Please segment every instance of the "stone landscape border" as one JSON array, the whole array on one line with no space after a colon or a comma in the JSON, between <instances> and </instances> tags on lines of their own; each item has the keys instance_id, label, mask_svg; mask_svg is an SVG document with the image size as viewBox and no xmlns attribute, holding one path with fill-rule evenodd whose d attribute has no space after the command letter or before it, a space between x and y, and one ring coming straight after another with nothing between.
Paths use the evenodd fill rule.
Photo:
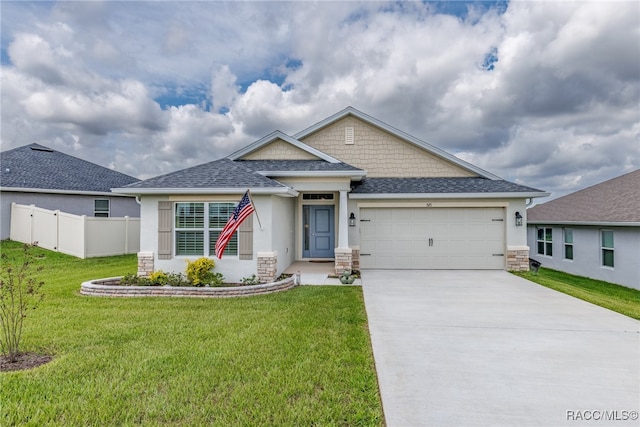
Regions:
<instances>
[{"instance_id":1,"label":"stone landscape border","mask_svg":"<svg viewBox=\"0 0 640 427\"><path fill-rule=\"evenodd\" d=\"M109 297L178 297L211 298L222 298L246 296L260 295L283 291L291 289L297 285L296 276L292 276L277 282L255 285L227 287L183 287L161 286L125 286L120 284L121 277L97 279L81 283L80 292L83 295Z\"/></svg>"}]
</instances>

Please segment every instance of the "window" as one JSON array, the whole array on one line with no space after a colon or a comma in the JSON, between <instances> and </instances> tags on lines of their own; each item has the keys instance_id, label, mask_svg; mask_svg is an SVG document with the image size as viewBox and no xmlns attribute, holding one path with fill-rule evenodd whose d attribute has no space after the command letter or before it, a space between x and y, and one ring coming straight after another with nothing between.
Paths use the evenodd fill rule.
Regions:
<instances>
[{"instance_id":1,"label":"window","mask_svg":"<svg viewBox=\"0 0 640 427\"><path fill-rule=\"evenodd\" d=\"M94 202L94 216L97 217L109 217L110 215L110 200L108 199L95 199Z\"/></svg>"},{"instance_id":2,"label":"window","mask_svg":"<svg viewBox=\"0 0 640 427\"><path fill-rule=\"evenodd\" d=\"M602 265L604 266L614 268L614 232L610 230L601 230L601 243Z\"/></svg>"},{"instance_id":3,"label":"window","mask_svg":"<svg viewBox=\"0 0 640 427\"><path fill-rule=\"evenodd\" d=\"M564 236L564 258L568 260L573 260L573 230L571 229L565 229L563 230Z\"/></svg>"},{"instance_id":4,"label":"window","mask_svg":"<svg viewBox=\"0 0 640 427\"><path fill-rule=\"evenodd\" d=\"M303 195L303 200L332 200L335 198L334 197L333 193L306 193L304 194Z\"/></svg>"},{"instance_id":5,"label":"window","mask_svg":"<svg viewBox=\"0 0 640 427\"><path fill-rule=\"evenodd\" d=\"M215 244L218 237L228 220L235 207L235 203L176 203L175 220L176 245L175 250L176 255L215 255ZM236 232L225 248L224 255L234 256L238 254L238 236ZM204 215L206 207L208 215Z\"/></svg>"},{"instance_id":6,"label":"window","mask_svg":"<svg viewBox=\"0 0 640 427\"><path fill-rule=\"evenodd\" d=\"M553 256L552 232L552 228L537 228L537 253L542 255Z\"/></svg>"}]
</instances>

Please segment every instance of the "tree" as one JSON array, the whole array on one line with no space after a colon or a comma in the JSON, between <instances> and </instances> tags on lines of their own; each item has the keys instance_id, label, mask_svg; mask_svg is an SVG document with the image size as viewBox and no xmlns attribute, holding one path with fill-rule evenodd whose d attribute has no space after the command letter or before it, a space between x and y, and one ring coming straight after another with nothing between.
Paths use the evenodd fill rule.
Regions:
<instances>
[{"instance_id":1,"label":"tree","mask_svg":"<svg viewBox=\"0 0 640 427\"><path fill-rule=\"evenodd\" d=\"M40 291L44 283L35 277L36 272L43 270L41 266L34 269L33 260L34 262L33 249L38 243L31 245L25 244L23 247L21 260L14 260L9 258L6 253L1 253L0 284L0 352L8 357L12 363L18 359L20 342L22 335L24 320L27 316L28 311L36 308L43 299L43 295Z\"/></svg>"}]
</instances>

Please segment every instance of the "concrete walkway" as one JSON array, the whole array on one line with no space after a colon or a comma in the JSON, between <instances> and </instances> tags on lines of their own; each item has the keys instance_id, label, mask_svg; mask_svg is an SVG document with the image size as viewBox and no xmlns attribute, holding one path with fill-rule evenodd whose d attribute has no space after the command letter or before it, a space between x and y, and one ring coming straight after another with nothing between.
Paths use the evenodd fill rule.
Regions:
<instances>
[{"instance_id":1,"label":"concrete walkway","mask_svg":"<svg viewBox=\"0 0 640 427\"><path fill-rule=\"evenodd\" d=\"M334 261L326 262L295 261L283 273L292 274L300 273L302 285L327 285L356 286L361 285L361 279L356 279L352 285L343 285L338 278L329 276L335 276Z\"/></svg>"},{"instance_id":2,"label":"concrete walkway","mask_svg":"<svg viewBox=\"0 0 640 427\"><path fill-rule=\"evenodd\" d=\"M376 366L386 420L389 427L437 426L639 426L638 412L640 404L640 322L616 313L540 286L503 271L363 271L363 288Z\"/></svg>"}]
</instances>

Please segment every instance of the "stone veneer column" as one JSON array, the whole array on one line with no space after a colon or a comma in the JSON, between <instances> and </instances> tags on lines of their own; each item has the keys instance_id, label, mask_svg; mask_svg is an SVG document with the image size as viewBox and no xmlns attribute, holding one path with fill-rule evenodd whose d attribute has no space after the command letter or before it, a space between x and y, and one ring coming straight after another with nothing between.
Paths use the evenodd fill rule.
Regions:
<instances>
[{"instance_id":1,"label":"stone veneer column","mask_svg":"<svg viewBox=\"0 0 640 427\"><path fill-rule=\"evenodd\" d=\"M138 262L138 268L137 275L141 277L148 277L154 270L154 253L150 251L146 251L142 252L137 252Z\"/></svg>"},{"instance_id":2,"label":"stone veneer column","mask_svg":"<svg viewBox=\"0 0 640 427\"><path fill-rule=\"evenodd\" d=\"M529 271L529 246L509 246L507 249L507 270L512 271Z\"/></svg>"},{"instance_id":3,"label":"stone veneer column","mask_svg":"<svg viewBox=\"0 0 640 427\"><path fill-rule=\"evenodd\" d=\"M336 248L334 252L335 254L335 271L336 275L342 275L346 269L347 270L352 271L352 250L349 248Z\"/></svg>"},{"instance_id":4,"label":"stone veneer column","mask_svg":"<svg viewBox=\"0 0 640 427\"><path fill-rule=\"evenodd\" d=\"M275 281L277 272L277 250L272 252L257 252L257 275L261 283L270 283Z\"/></svg>"},{"instance_id":5,"label":"stone veneer column","mask_svg":"<svg viewBox=\"0 0 640 427\"><path fill-rule=\"evenodd\" d=\"M355 246L351 248L352 250L352 269L355 270L360 270L360 248L359 246Z\"/></svg>"}]
</instances>

